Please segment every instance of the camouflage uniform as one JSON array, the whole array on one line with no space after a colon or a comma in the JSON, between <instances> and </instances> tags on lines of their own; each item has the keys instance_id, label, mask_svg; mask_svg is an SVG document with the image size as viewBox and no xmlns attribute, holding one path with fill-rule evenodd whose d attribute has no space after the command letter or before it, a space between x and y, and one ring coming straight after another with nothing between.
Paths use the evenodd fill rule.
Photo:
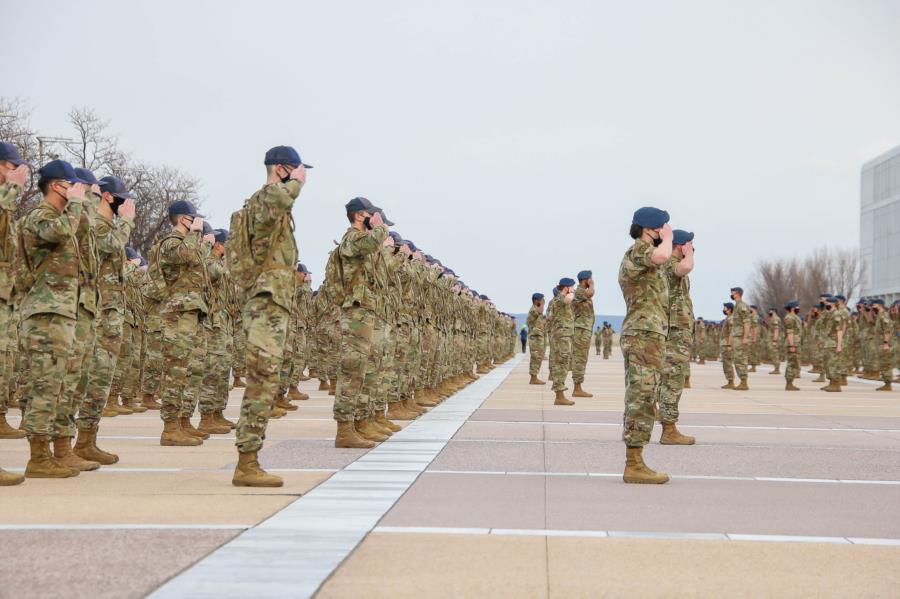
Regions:
<instances>
[{"instance_id":1,"label":"camouflage uniform","mask_svg":"<svg viewBox=\"0 0 900 599\"><path fill-rule=\"evenodd\" d=\"M602 351L603 359L609 359L611 352L612 348L612 344L614 332L611 326L607 326L602 329L601 333L602 341Z\"/></svg>"},{"instance_id":2,"label":"camouflage uniform","mask_svg":"<svg viewBox=\"0 0 900 599\"><path fill-rule=\"evenodd\" d=\"M88 372L85 396L76 420L79 429L87 430L98 426L102 410L108 399L122 342L125 313L124 278L125 246L134 226L133 218L120 218L118 224L98 213L95 232L97 246L99 275L98 279L99 311L95 321L96 327L96 338Z\"/></svg>"},{"instance_id":3,"label":"camouflage uniform","mask_svg":"<svg viewBox=\"0 0 900 599\"><path fill-rule=\"evenodd\" d=\"M561 293L551 301L548 307L548 313L550 317L551 326L549 330L550 346L550 373L553 391L562 391L566 389L566 379L571 368L572 360L572 339L575 333L574 316L571 304L565 302Z\"/></svg>"},{"instance_id":4,"label":"camouflage uniform","mask_svg":"<svg viewBox=\"0 0 900 599\"><path fill-rule=\"evenodd\" d=\"M890 340L888 349L884 349L883 345L885 336L889 336L889 340L894 336L894 324L889 313L884 309L874 318L873 337L877 353L875 362L876 372L880 379L885 383L891 383L893 373L892 352L890 346Z\"/></svg>"},{"instance_id":5,"label":"camouflage uniform","mask_svg":"<svg viewBox=\"0 0 900 599\"><path fill-rule=\"evenodd\" d=\"M752 311L746 302L742 299L734 302L735 304L731 318L732 354L733 352L734 368L740 381L747 379L748 373L748 364L752 338L748 331L747 344L741 344L745 322L752 330L753 320Z\"/></svg>"},{"instance_id":6,"label":"camouflage uniform","mask_svg":"<svg viewBox=\"0 0 900 599\"><path fill-rule=\"evenodd\" d=\"M199 401L201 414L211 414L225 410L228 397L228 375L231 364L229 357L232 352L233 334L231 314L230 310L233 303L234 286L225 269L225 258L221 257L211 257L207 264L211 287L209 316L205 321L207 341L206 361L202 378Z\"/></svg>"},{"instance_id":7,"label":"camouflage uniform","mask_svg":"<svg viewBox=\"0 0 900 599\"><path fill-rule=\"evenodd\" d=\"M61 405L63 385L69 358L74 347L79 285L79 263L76 233L85 201L70 199L62 212L45 200L23 217L21 224L24 254L20 266L31 272L34 280L30 288L18 290L23 294L20 305L21 322L19 343L25 357L21 394L27 403L27 408L24 412L25 429L29 437L40 435L54 436L57 431L56 422L72 413L71 406Z\"/></svg>"},{"instance_id":8,"label":"camouflage uniform","mask_svg":"<svg viewBox=\"0 0 900 599\"><path fill-rule=\"evenodd\" d=\"M659 390L659 421L665 424L677 423L679 416L679 403L686 378L690 375L690 357L693 339L692 330L694 322L689 277L677 275L676 268L680 260L673 255L660 270L666 279L669 293L667 306L669 327L665 345L664 367L661 372Z\"/></svg>"},{"instance_id":9,"label":"camouflage uniform","mask_svg":"<svg viewBox=\"0 0 900 599\"><path fill-rule=\"evenodd\" d=\"M618 280L626 305L626 314L622 327L620 342L625 360L626 381L623 440L628 447L642 447L649 442L654 423L654 403L657 397L661 371L663 367L666 338L668 331L668 308L669 304L667 283L660 268L650 260L655 247L642 239L637 239L624 255L619 271Z\"/></svg>"},{"instance_id":10,"label":"camouflage uniform","mask_svg":"<svg viewBox=\"0 0 900 599\"><path fill-rule=\"evenodd\" d=\"M782 321L777 314L773 314L770 318L768 324L768 328L769 334L768 338L769 342L769 354L770 362L776 370L779 368L782 357L782 348L784 344L784 336L782 331L783 325ZM777 339L774 337L776 332L779 334Z\"/></svg>"},{"instance_id":11,"label":"camouflage uniform","mask_svg":"<svg viewBox=\"0 0 900 599\"><path fill-rule=\"evenodd\" d=\"M733 382L735 377L734 353L734 341L732 337L733 318L733 314L727 316L721 323L722 327L719 338L719 347L721 355L723 371L728 382Z\"/></svg>"},{"instance_id":12,"label":"camouflage uniform","mask_svg":"<svg viewBox=\"0 0 900 599\"><path fill-rule=\"evenodd\" d=\"M370 416L369 398L368 394L376 380L376 373L370 360L373 349L373 339L376 323L375 262L388 231L386 226L378 226L367 232L349 227L336 250L342 265L343 281L333 283L342 284L346 291L340 314L340 362L333 413L336 422L363 421Z\"/></svg>"},{"instance_id":13,"label":"camouflage uniform","mask_svg":"<svg viewBox=\"0 0 900 599\"><path fill-rule=\"evenodd\" d=\"M293 232L292 207L302 188L301 181L291 180L286 183L275 183L267 185L253 195L245 204L251 228L251 241L255 255L271 256L248 294L242 317L247 343L246 362L247 386L242 400L240 417L236 430L236 443L239 453L252 453L261 449L280 380L280 368L283 360L293 300L298 252Z\"/></svg>"},{"instance_id":14,"label":"camouflage uniform","mask_svg":"<svg viewBox=\"0 0 900 599\"><path fill-rule=\"evenodd\" d=\"M7 404L11 397L12 381L16 353L16 323L14 316L13 290L15 278L14 263L16 247L16 225L15 220L16 200L21 190L17 184L5 183L0 186L0 416L6 416L8 409Z\"/></svg>"},{"instance_id":15,"label":"camouflage uniform","mask_svg":"<svg viewBox=\"0 0 900 599\"><path fill-rule=\"evenodd\" d=\"M574 299L571 305L574 317L574 333L572 339L572 375L574 384L582 384L584 380L586 366L589 355L591 336L595 322L595 318L592 297L588 296L587 289L578 286L575 290Z\"/></svg>"},{"instance_id":16,"label":"camouflage uniform","mask_svg":"<svg viewBox=\"0 0 900 599\"><path fill-rule=\"evenodd\" d=\"M121 347L109 396L114 399L121 396L123 405L128 406L133 403L136 398L136 389L127 385L135 368L139 366L141 346L141 332L139 326L139 314L142 308L141 288L142 284L142 272L139 267L128 261L125 265L125 322Z\"/></svg>"},{"instance_id":17,"label":"camouflage uniform","mask_svg":"<svg viewBox=\"0 0 900 599\"><path fill-rule=\"evenodd\" d=\"M602 347L602 339L603 327L597 327L594 333L594 339L595 351L596 355L601 355Z\"/></svg>"},{"instance_id":18,"label":"camouflage uniform","mask_svg":"<svg viewBox=\"0 0 900 599\"><path fill-rule=\"evenodd\" d=\"M790 332L793 336L793 340L796 351L792 352L789 350L786 356L785 379L789 382L801 377L800 376L799 347L801 346L803 333L803 324L799 316L790 311L785 316L783 321L785 338L786 341Z\"/></svg>"},{"instance_id":19,"label":"camouflage uniform","mask_svg":"<svg viewBox=\"0 0 900 599\"><path fill-rule=\"evenodd\" d=\"M537 376L539 372L545 353L545 318L541 309L536 306L532 305L528 313L527 319L528 335L528 344L530 352L530 357L529 372L531 376Z\"/></svg>"}]
</instances>

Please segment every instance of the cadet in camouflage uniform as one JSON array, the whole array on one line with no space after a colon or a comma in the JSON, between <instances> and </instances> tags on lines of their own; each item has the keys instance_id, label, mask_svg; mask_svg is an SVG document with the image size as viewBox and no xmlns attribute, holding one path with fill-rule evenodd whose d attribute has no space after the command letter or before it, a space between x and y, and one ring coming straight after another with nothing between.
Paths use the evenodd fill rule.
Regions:
<instances>
[{"instance_id":1,"label":"cadet in camouflage uniform","mask_svg":"<svg viewBox=\"0 0 900 599\"><path fill-rule=\"evenodd\" d=\"M543 313L544 303L544 294L535 292L532 296L532 305L528 312L527 319L528 336L527 339L530 352L530 358L529 369L530 379L529 384L538 385L544 385L545 381L540 380L538 376L545 353L545 318Z\"/></svg>"},{"instance_id":2,"label":"cadet in camouflage uniform","mask_svg":"<svg viewBox=\"0 0 900 599\"><path fill-rule=\"evenodd\" d=\"M756 367L760 364L761 356L761 343L762 339L761 330L761 326L758 306L754 305L750 305L751 313L751 332L749 349L748 354L748 363L751 368L747 371L754 373L758 371Z\"/></svg>"},{"instance_id":3,"label":"cadet in camouflage uniform","mask_svg":"<svg viewBox=\"0 0 900 599\"><path fill-rule=\"evenodd\" d=\"M235 486L283 486L282 478L266 473L259 465L258 452L261 448L278 389L294 294L295 272L298 256L291 211L306 179L306 168L295 149L288 146L279 146L269 150L264 159L267 175L266 184L244 204L245 217L250 229L251 256L240 256L245 260L252 260L260 272L247 293L242 318L247 340L245 359L247 382L236 431L236 443L239 459L232 481ZM262 263L256 262L256 256L262 257Z\"/></svg>"},{"instance_id":4,"label":"cadet in camouflage uniform","mask_svg":"<svg viewBox=\"0 0 900 599\"><path fill-rule=\"evenodd\" d=\"M141 273L139 269L141 261L140 255L131 246L126 246L125 251L127 260L124 265L125 316L122 342L109 395L107 406L118 409L117 400L121 395L122 407L137 413L146 412L148 408L137 404L134 389L126 389L126 382L140 359L141 341L141 335L139 329L139 313L142 307L141 287L142 283Z\"/></svg>"},{"instance_id":5,"label":"cadet in camouflage uniform","mask_svg":"<svg viewBox=\"0 0 900 599\"><path fill-rule=\"evenodd\" d=\"M601 331L602 343L602 355L604 360L609 359L611 354L614 331L610 323L605 322Z\"/></svg>"},{"instance_id":6,"label":"cadet in camouflage uniform","mask_svg":"<svg viewBox=\"0 0 900 599\"><path fill-rule=\"evenodd\" d=\"M836 316L840 323L843 331L842 342L842 350L839 354L838 359L838 373L840 377L839 385L848 385L847 376L852 360L852 336L850 332L851 324L851 314L846 305L846 297L840 294L834 296L837 301Z\"/></svg>"},{"instance_id":7,"label":"cadet in camouflage uniform","mask_svg":"<svg viewBox=\"0 0 900 599\"><path fill-rule=\"evenodd\" d=\"M594 337L595 355L601 355L602 351L602 331L606 324L604 321L603 326L597 326L594 332Z\"/></svg>"},{"instance_id":8,"label":"cadet in camouflage uniform","mask_svg":"<svg viewBox=\"0 0 900 599\"><path fill-rule=\"evenodd\" d=\"M642 456L643 447L649 442L654 424L660 374L664 366L664 357L669 315L668 286L661 269L672 256L673 233L668 224L669 216L665 211L645 206L635 211L629 233L635 243L625 252L619 271L618 280L626 305L626 312L620 337L626 375L625 408L623 416L623 440L626 445L626 463L623 479L626 483L643 483L660 484L668 481L668 475L654 471L644 464Z\"/></svg>"},{"instance_id":9,"label":"cadet in camouflage uniform","mask_svg":"<svg viewBox=\"0 0 900 599\"><path fill-rule=\"evenodd\" d=\"M767 323L768 335L767 339L768 345L768 356L774 369L769 373L775 375L780 375L780 354L782 342L781 330L782 322L777 313L773 308L768 311Z\"/></svg>"},{"instance_id":10,"label":"cadet in camouflage uniform","mask_svg":"<svg viewBox=\"0 0 900 599\"><path fill-rule=\"evenodd\" d=\"M840 392L842 380L842 354L844 350L844 337L847 321L843 312L839 307L837 297L829 296L826 300L826 318L823 324L823 364L826 376L829 382L822 390L829 392Z\"/></svg>"},{"instance_id":11,"label":"cadet in camouflage uniform","mask_svg":"<svg viewBox=\"0 0 900 599\"><path fill-rule=\"evenodd\" d=\"M234 316L233 325L234 327L232 369L233 383L231 388L245 388L245 384L244 380L246 377L245 360L247 349L247 342L246 333L243 326L242 317L243 306L237 306Z\"/></svg>"},{"instance_id":12,"label":"cadet in camouflage uniform","mask_svg":"<svg viewBox=\"0 0 900 599\"><path fill-rule=\"evenodd\" d=\"M720 388L724 389L735 389L734 382L735 372L733 350L733 343L732 332L734 303L726 301L723 305L723 314L725 317L721 324L721 329L719 337L719 349L721 356L723 370L727 383Z\"/></svg>"},{"instance_id":13,"label":"cadet in camouflage uniform","mask_svg":"<svg viewBox=\"0 0 900 599\"><path fill-rule=\"evenodd\" d=\"M877 298L870 301L874 315L873 339L877 349L876 367L883 384L875 390L882 391L892 391L893 370L891 341L894 336L894 323L885 308L884 299Z\"/></svg>"},{"instance_id":14,"label":"cadet in camouflage uniform","mask_svg":"<svg viewBox=\"0 0 900 599\"><path fill-rule=\"evenodd\" d=\"M345 208L350 225L330 261L337 266L337 280L329 280L334 272L326 270L326 290L336 285L342 294L340 321L340 364L334 406L334 417L337 422L336 447L349 447L366 448L388 438L371 416L367 391L371 389L377 375L370 362L376 318L377 300L375 288L376 260L381 257L381 248L389 232L381 216L367 199L358 197L348 202Z\"/></svg>"},{"instance_id":15,"label":"cadet in camouflage uniform","mask_svg":"<svg viewBox=\"0 0 900 599\"><path fill-rule=\"evenodd\" d=\"M56 424L60 417L71 413L71 406L60 405L67 363L74 347L79 283L79 264L76 232L85 201L85 181L79 178L70 163L55 159L40 169L39 187L44 199L21 219L19 232L21 245L17 268L16 289L20 295L20 345L25 356L20 393L27 403L23 415L31 452L24 477L63 478L79 475L79 469L61 464L50 452L50 439L59 434Z\"/></svg>"},{"instance_id":16,"label":"cadet in camouflage uniform","mask_svg":"<svg viewBox=\"0 0 900 599\"><path fill-rule=\"evenodd\" d=\"M312 306L311 274L305 264L297 263L298 283L295 291L294 304L292 311L292 321L294 336L293 359L290 370L287 399L291 401L304 401L309 399L309 395L299 390L299 383L310 378L304 376L304 372L310 361L309 355L311 318L310 313Z\"/></svg>"},{"instance_id":17,"label":"cadet in camouflage uniform","mask_svg":"<svg viewBox=\"0 0 900 599\"><path fill-rule=\"evenodd\" d=\"M785 307L786 313L783 321L787 350L785 370L784 376L786 380L785 391L799 391L799 388L794 385L793 381L800 377L801 372L799 358L799 348L802 341L803 325L799 315L800 310L798 301L793 300L786 303Z\"/></svg>"},{"instance_id":18,"label":"cadet in camouflage uniform","mask_svg":"<svg viewBox=\"0 0 900 599\"><path fill-rule=\"evenodd\" d=\"M593 298L595 291L591 271L587 270L577 273L578 284L575 290L572 308L574 319L574 334L572 340L572 371L574 386L572 397L594 397L591 393L585 391L582 386L584 381L586 366L589 355L591 336L595 321Z\"/></svg>"},{"instance_id":19,"label":"cadet in camouflage uniform","mask_svg":"<svg viewBox=\"0 0 900 599\"><path fill-rule=\"evenodd\" d=\"M0 142L0 439L17 439L25 437L25 433L10 426L6 420L9 402L12 398L11 392L17 340L13 297L15 278L16 225L14 217L17 199L30 175L29 168L14 145L7 142ZM0 486L10 486L20 484L25 480L23 475L7 472L0 468Z\"/></svg>"},{"instance_id":20,"label":"cadet in camouflage uniform","mask_svg":"<svg viewBox=\"0 0 900 599\"><path fill-rule=\"evenodd\" d=\"M698 317L694 324L693 336L694 340L692 351L692 360L696 360L700 364L705 364L705 350L706 338L705 323L702 317Z\"/></svg>"},{"instance_id":21,"label":"cadet in camouflage uniform","mask_svg":"<svg viewBox=\"0 0 900 599\"><path fill-rule=\"evenodd\" d=\"M658 402L659 420L662 424L663 430L660 443L664 444L685 445L695 444L695 437L685 436L678 431L676 424L679 418L679 402L686 381L690 375L690 357L692 345L692 331L694 319L690 290L689 274L694 267L693 233L678 229L673 232L673 249L672 256L660 269L667 282L668 290L668 330L665 344L664 365L661 371Z\"/></svg>"},{"instance_id":22,"label":"cadet in camouflage uniform","mask_svg":"<svg viewBox=\"0 0 900 599\"><path fill-rule=\"evenodd\" d=\"M731 297L734 302L734 307L731 318L732 322L731 330L734 367L741 384L733 388L736 390L749 390L748 381L748 365L751 340L751 331L753 319L752 310L743 300L743 289L739 287L732 287L731 292Z\"/></svg>"},{"instance_id":23,"label":"cadet in camouflage uniform","mask_svg":"<svg viewBox=\"0 0 900 599\"><path fill-rule=\"evenodd\" d=\"M554 405L574 405L574 402L565 397L566 379L571 367L572 338L574 334L574 316L571 305L574 300L574 293L575 281L567 276L559 280L557 287L558 294L551 300L548 310L548 328L550 343L550 376L555 397Z\"/></svg>"}]
</instances>

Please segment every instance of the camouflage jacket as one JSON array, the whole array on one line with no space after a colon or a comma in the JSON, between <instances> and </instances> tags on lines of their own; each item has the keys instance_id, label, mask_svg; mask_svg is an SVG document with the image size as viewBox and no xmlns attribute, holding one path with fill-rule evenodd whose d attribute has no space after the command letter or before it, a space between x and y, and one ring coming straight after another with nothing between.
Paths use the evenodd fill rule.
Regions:
<instances>
[{"instance_id":1,"label":"camouflage jacket","mask_svg":"<svg viewBox=\"0 0 900 599\"><path fill-rule=\"evenodd\" d=\"M97 211L96 207L101 198L88 189L85 194L85 202L83 211L79 220L76 234L79 250L79 305L92 315L97 314L99 299L98 282L100 274L99 267L99 256L97 251L96 228Z\"/></svg>"},{"instance_id":2,"label":"camouflage jacket","mask_svg":"<svg viewBox=\"0 0 900 599\"><path fill-rule=\"evenodd\" d=\"M15 219L16 201L21 189L16 184L8 182L0 185L0 300L9 302L12 296L15 279L14 265L16 248L16 226Z\"/></svg>"},{"instance_id":3,"label":"camouflage jacket","mask_svg":"<svg viewBox=\"0 0 900 599\"><path fill-rule=\"evenodd\" d=\"M625 336L645 332L654 333L666 336L668 332L668 316L669 306L667 282L660 268L650 260L655 247L641 239L637 239L633 245L626 252L621 263L618 278L626 305L626 314L622 326L621 335Z\"/></svg>"},{"instance_id":4,"label":"camouflage jacket","mask_svg":"<svg viewBox=\"0 0 900 599\"><path fill-rule=\"evenodd\" d=\"M210 281L209 305L210 311L210 325L215 328L231 326L232 321L232 312L234 285L227 272L224 256L214 257L210 251L210 256L206 263Z\"/></svg>"},{"instance_id":5,"label":"camouflage jacket","mask_svg":"<svg viewBox=\"0 0 900 599\"><path fill-rule=\"evenodd\" d=\"M575 290L574 299L571 305L574 317L574 328L590 330L594 329L595 319L593 301L592 297L588 297L587 290L579 286Z\"/></svg>"},{"instance_id":6,"label":"camouflage jacket","mask_svg":"<svg viewBox=\"0 0 900 599\"><path fill-rule=\"evenodd\" d=\"M47 313L76 318L79 295L79 264L76 231L83 209L83 201L69 201L61 212L44 200L39 205L24 216L21 224L26 264L37 277L29 290L22 290L24 294L20 304L20 317L24 319L36 314Z\"/></svg>"},{"instance_id":7,"label":"camouflage jacket","mask_svg":"<svg viewBox=\"0 0 900 599\"><path fill-rule=\"evenodd\" d=\"M349 226L339 245L340 259L342 264L344 284L346 291L345 298L342 307L346 308L354 305L375 311L379 306L377 292L376 262L381 256L380 250L384 240L387 236L388 230L386 226L378 226L369 231L362 231Z\"/></svg>"},{"instance_id":8,"label":"camouflage jacket","mask_svg":"<svg viewBox=\"0 0 900 599\"><path fill-rule=\"evenodd\" d=\"M191 231L185 235L176 229L161 241L155 254L167 285L167 296L160 307L161 312L183 312L198 310L205 314L209 312L207 296L210 285L207 263L199 232Z\"/></svg>"},{"instance_id":9,"label":"camouflage jacket","mask_svg":"<svg viewBox=\"0 0 900 599\"><path fill-rule=\"evenodd\" d=\"M693 308L690 296L690 285L689 276L679 276L675 270L680 260L674 255L660 268L667 281L669 296L668 314L669 322L669 328L676 328L687 331L691 330L694 322Z\"/></svg>"},{"instance_id":10,"label":"camouflage jacket","mask_svg":"<svg viewBox=\"0 0 900 599\"><path fill-rule=\"evenodd\" d=\"M563 298L562 293L551 301L550 305L552 311L548 320L551 324L548 332L551 337L565 337L574 335L574 314L572 308L572 303L566 303Z\"/></svg>"},{"instance_id":11,"label":"camouflage jacket","mask_svg":"<svg viewBox=\"0 0 900 599\"><path fill-rule=\"evenodd\" d=\"M254 194L245 204L250 225L250 236L253 256L268 256L272 250L270 263L265 265L249 293L248 298L267 293L271 295L274 302L290 312L294 294L295 274L298 257L298 250L294 236L291 212L294 203L300 192L302 185L299 181L291 180L287 183L276 183L265 186Z\"/></svg>"},{"instance_id":12,"label":"camouflage jacket","mask_svg":"<svg viewBox=\"0 0 900 599\"><path fill-rule=\"evenodd\" d=\"M786 344L789 332L793 335L793 342L796 347L799 347L803 339L803 324L799 316L789 311L785 316L783 321Z\"/></svg>"},{"instance_id":13,"label":"camouflage jacket","mask_svg":"<svg viewBox=\"0 0 900 599\"><path fill-rule=\"evenodd\" d=\"M528 329L528 337L543 338L545 331L545 318L541 310L536 306L532 305L528 313L526 324Z\"/></svg>"},{"instance_id":14,"label":"camouflage jacket","mask_svg":"<svg viewBox=\"0 0 900 599\"><path fill-rule=\"evenodd\" d=\"M125 322L133 326L137 326L140 322L140 316L143 311L143 296L141 291L141 287L143 283L142 270L130 262L126 262L124 266L125 276L124 290L125 302Z\"/></svg>"},{"instance_id":15,"label":"camouflage jacket","mask_svg":"<svg viewBox=\"0 0 900 599\"><path fill-rule=\"evenodd\" d=\"M95 235L97 247L99 277L97 278L100 310L107 310L114 309L121 313L125 311L124 270L124 265L126 258L124 249L134 225L132 218L120 218L118 224L97 213L95 224Z\"/></svg>"},{"instance_id":16,"label":"camouflage jacket","mask_svg":"<svg viewBox=\"0 0 900 599\"><path fill-rule=\"evenodd\" d=\"M743 337L744 324L748 324L748 329L752 326L753 320L752 312L748 304L741 299L734 302L734 307L731 319L731 337ZM752 340L748 331L748 341Z\"/></svg>"}]
</instances>

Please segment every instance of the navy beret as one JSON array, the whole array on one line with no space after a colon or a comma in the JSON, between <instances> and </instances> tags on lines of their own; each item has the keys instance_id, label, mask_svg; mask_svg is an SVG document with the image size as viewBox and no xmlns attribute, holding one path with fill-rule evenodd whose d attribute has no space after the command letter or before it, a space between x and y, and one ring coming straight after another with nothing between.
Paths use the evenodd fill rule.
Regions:
<instances>
[{"instance_id":1,"label":"navy beret","mask_svg":"<svg viewBox=\"0 0 900 599\"><path fill-rule=\"evenodd\" d=\"M740 287L733 287L729 290L732 292L737 292L743 295L743 289Z\"/></svg>"},{"instance_id":2,"label":"navy beret","mask_svg":"<svg viewBox=\"0 0 900 599\"><path fill-rule=\"evenodd\" d=\"M168 214L171 216L180 215L192 216L196 217L199 216L196 208L193 203L187 200L180 200L171 204L168 210Z\"/></svg>"},{"instance_id":3,"label":"navy beret","mask_svg":"<svg viewBox=\"0 0 900 599\"><path fill-rule=\"evenodd\" d=\"M559 280L558 286L561 287L571 287L576 285L576 283L573 279L568 277L564 277Z\"/></svg>"},{"instance_id":4,"label":"navy beret","mask_svg":"<svg viewBox=\"0 0 900 599\"><path fill-rule=\"evenodd\" d=\"M868 301L871 305L875 305L875 304L879 305L884 306L885 304L884 300L880 298L875 298Z\"/></svg>"},{"instance_id":5,"label":"navy beret","mask_svg":"<svg viewBox=\"0 0 900 599\"><path fill-rule=\"evenodd\" d=\"M661 227L669 221L669 215L666 211L653 207L642 207L634 212L632 224L638 225L642 227L654 229Z\"/></svg>"},{"instance_id":6,"label":"navy beret","mask_svg":"<svg viewBox=\"0 0 900 599\"><path fill-rule=\"evenodd\" d=\"M374 212L380 210L379 208L375 206L367 199L363 197L357 197L350 200L345 206L347 214L362 211Z\"/></svg>"},{"instance_id":7,"label":"navy beret","mask_svg":"<svg viewBox=\"0 0 900 599\"><path fill-rule=\"evenodd\" d=\"M265 155L264 165L288 165L296 167L302 164L306 168L314 168L310 165L303 163L298 152L292 146L277 146L268 150Z\"/></svg>"},{"instance_id":8,"label":"navy beret","mask_svg":"<svg viewBox=\"0 0 900 599\"><path fill-rule=\"evenodd\" d=\"M215 241L219 243L224 243L228 241L229 235L229 231L225 229L215 229L214 231Z\"/></svg>"},{"instance_id":9,"label":"navy beret","mask_svg":"<svg viewBox=\"0 0 900 599\"><path fill-rule=\"evenodd\" d=\"M694 236L694 233L679 229L675 229L673 232L673 244L678 245L682 245L689 242L693 240Z\"/></svg>"},{"instance_id":10,"label":"navy beret","mask_svg":"<svg viewBox=\"0 0 900 599\"><path fill-rule=\"evenodd\" d=\"M578 281L581 281L589 279L592 277L592 271L588 270L583 270L578 273L577 276Z\"/></svg>"},{"instance_id":11,"label":"navy beret","mask_svg":"<svg viewBox=\"0 0 900 599\"><path fill-rule=\"evenodd\" d=\"M98 181L93 172L88 169L84 168L74 168L75 172L78 177L83 180L87 183L91 185L100 185L100 181Z\"/></svg>"},{"instance_id":12,"label":"navy beret","mask_svg":"<svg viewBox=\"0 0 900 599\"><path fill-rule=\"evenodd\" d=\"M544 294L540 293L534 293L532 296L532 301L537 301L544 298Z\"/></svg>"},{"instance_id":13,"label":"navy beret","mask_svg":"<svg viewBox=\"0 0 900 599\"><path fill-rule=\"evenodd\" d=\"M788 301L785 305L785 308L790 309L794 308L799 307L800 303L796 300L790 300L792 301Z\"/></svg>"},{"instance_id":14,"label":"navy beret","mask_svg":"<svg viewBox=\"0 0 900 599\"><path fill-rule=\"evenodd\" d=\"M56 180L64 180L73 183L81 183L88 184L88 182L78 177L73 166L67 161L57 159L49 162L39 169L39 174L41 179Z\"/></svg>"},{"instance_id":15,"label":"navy beret","mask_svg":"<svg viewBox=\"0 0 900 599\"><path fill-rule=\"evenodd\" d=\"M136 250L130 246L125 246L125 253L128 260L132 260L141 257Z\"/></svg>"},{"instance_id":16,"label":"navy beret","mask_svg":"<svg viewBox=\"0 0 900 599\"><path fill-rule=\"evenodd\" d=\"M113 176L108 176L102 178L99 182L100 187L102 192L111 194L116 197L123 198L133 198L132 194L124 183L120 178Z\"/></svg>"},{"instance_id":17,"label":"navy beret","mask_svg":"<svg viewBox=\"0 0 900 599\"><path fill-rule=\"evenodd\" d=\"M846 301L846 297L844 295L840 295L834 295L835 299L842 301Z\"/></svg>"},{"instance_id":18,"label":"navy beret","mask_svg":"<svg viewBox=\"0 0 900 599\"><path fill-rule=\"evenodd\" d=\"M19 166L26 163L22 157L18 149L14 144L7 142L0 142L0 161L7 161L11 162L17 166Z\"/></svg>"},{"instance_id":19,"label":"navy beret","mask_svg":"<svg viewBox=\"0 0 900 599\"><path fill-rule=\"evenodd\" d=\"M723 306L727 308L732 309L734 308L734 303L730 302L727 302L723 303Z\"/></svg>"}]
</instances>

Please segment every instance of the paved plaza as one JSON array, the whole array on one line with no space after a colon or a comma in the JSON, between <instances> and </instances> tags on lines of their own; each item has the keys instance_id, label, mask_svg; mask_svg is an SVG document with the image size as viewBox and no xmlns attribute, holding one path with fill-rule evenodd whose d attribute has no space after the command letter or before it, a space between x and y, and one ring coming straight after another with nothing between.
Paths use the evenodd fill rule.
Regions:
<instances>
[{"instance_id":1,"label":"paved plaza","mask_svg":"<svg viewBox=\"0 0 900 599\"><path fill-rule=\"evenodd\" d=\"M213 437L198 448L160 447L158 412L102 420L100 446L121 455L120 463L67 480L28 479L24 485L0 489L0 541L5 557L0 597L41 596L100 597L385 597L670 597L677 596L892 597L900 592L900 392L875 393L876 383L853 379L842 394L826 394L805 371L797 394L783 391L784 379L763 369L750 376L750 391L724 391L720 364L692 365L692 389L684 391L680 429L698 440L690 447L658 445L659 429L644 453L648 466L671 474L671 482L662 486L623 485L624 447L620 440L624 386L621 355L608 361L592 355L584 387L595 395L570 407L554 406L550 386L528 386L527 359L520 355L489 373L372 451L334 449L330 398L310 381L300 387L312 396L286 417L272 422L261 462L286 482L278 489L235 488L229 483L236 458L232 435ZM21 472L28 456L25 440L0 440L0 466ZM234 391L225 416L236 420L241 393Z\"/></svg>"}]
</instances>

